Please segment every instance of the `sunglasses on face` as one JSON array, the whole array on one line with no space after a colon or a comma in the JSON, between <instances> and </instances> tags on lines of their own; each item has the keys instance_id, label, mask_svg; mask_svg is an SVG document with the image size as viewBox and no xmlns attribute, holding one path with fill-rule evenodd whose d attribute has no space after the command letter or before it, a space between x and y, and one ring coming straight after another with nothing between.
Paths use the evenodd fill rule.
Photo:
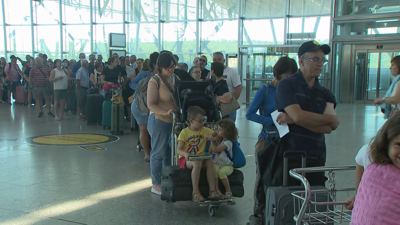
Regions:
<instances>
[{"instance_id":1,"label":"sunglasses on face","mask_svg":"<svg viewBox=\"0 0 400 225\"><path fill-rule=\"evenodd\" d=\"M199 59L200 62L206 62L206 60L204 59Z\"/></svg>"},{"instance_id":2,"label":"sunglasses on face","mask_svg":"<svg viewBox=\"0 0 400 225\"><path fill-rule=\"evenodd\" d=\"M205 124L207 121L207 117L203 118L205 119L199 120L194 120L200 123L201 124Z\"/></svg>"}]
</instances>

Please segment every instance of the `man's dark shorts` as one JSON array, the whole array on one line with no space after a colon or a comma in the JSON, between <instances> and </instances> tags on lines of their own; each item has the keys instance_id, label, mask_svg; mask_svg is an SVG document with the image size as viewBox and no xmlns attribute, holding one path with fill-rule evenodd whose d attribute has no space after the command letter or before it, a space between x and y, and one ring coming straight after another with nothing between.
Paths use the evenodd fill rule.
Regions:
<instances>
[{"instance_id":1,"label":"man's dark shorts","mask_svg":"<svg viewBox=\"0 0 400 225\"><path fill-rule=\"evenodd\" d=\"M19 82L13 82L9 80L7 80L8 90L12 92L13 92L15 91L17 86L18 86Z\"/></svg>"}]
</instances>

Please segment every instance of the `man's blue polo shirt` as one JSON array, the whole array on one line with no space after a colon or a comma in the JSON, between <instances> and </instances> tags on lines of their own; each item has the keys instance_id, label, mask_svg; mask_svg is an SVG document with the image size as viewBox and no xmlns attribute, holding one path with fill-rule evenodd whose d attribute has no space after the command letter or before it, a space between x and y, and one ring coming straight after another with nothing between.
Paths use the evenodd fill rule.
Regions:
<instances>
[{"instance_id":1,"label":"man's blue polo shirt","mask_svg":"<svg viewBox=\"0 0 400 225\"><path fill-rule=\"evenodd\" d=\"M276 103L276 107L278 110L283 112L285 108L291 105L298 104L302 109L302 110L320 114L323 114L328 102L333 103L336 107L336 100L333 94L328 90L320 85L318 79L316 79L314 86L310 88L304 78L300 70L288 78L283 79L279 82L275 96ZM284 143L284 149L287 151L303 151L307 153L307 163L325 163L326 159L326 151L325 138L324 134L318 134L296 124L290 124L289 127L290 132L281 139Z\"/></svg>"}]
</instances>

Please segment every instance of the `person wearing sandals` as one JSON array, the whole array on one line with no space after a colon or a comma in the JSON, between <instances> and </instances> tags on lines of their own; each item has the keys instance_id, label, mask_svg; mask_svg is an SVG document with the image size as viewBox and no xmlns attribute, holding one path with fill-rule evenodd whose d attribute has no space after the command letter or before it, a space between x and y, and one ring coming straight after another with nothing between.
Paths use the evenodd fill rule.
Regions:
<instances>
[{"instance_id":1,"label":"person wearing sandals","mask_svg":"<svg viewBox=\"0 0 400 225\"><path fill-rule=\"evenodd\" d=\"M188 156L194 155L199 156L205 154L206 145L207 141L207 137L215 133L211 129L204 127L204 124L207 120L205 111L201 108L197 106L190 106L187 111L189 126L182 130L177 140L178 144L177 152L180 156L178 163L180 168L192 170L191 174L193 191L192 196L192 200L195 202L202 202L206 200L201 194L199 188L200 173L202 168L206 168L207 172L207 178L210 192L208 199L213 200L219 200L220 198L215 188L215 169L213 159L208 159L190 160Z\"/></svg>"},{"instance_id":2,"label":"person wearing sandals","mask_svg":"<svg viewBox=\"0 0 400 225\"><path fill-rule=\"evenodd\" d=\"M215 169L216 173L215 178L215 188L218 194L221 199L232 199L232 190L231 192L229 181L227 177L232 174L234 170L233 163L229 157L228 158L227 151L231 155L233 155L233 143L238 137L238 132L233 121L227 118L217 122L218 130L212 135L207 138L211 141L210 150L215 153L214 158ZM225 194L222 194L219 189L219 181L220 179L225 189Z\"/></svg>"},{"instance_id":3,"label":"person wearing sandals","mask_svg":"<svg viewBox=\"0 0 400 225\"><path fill-rule=\"evenodd\" d=\"M61 67L61 60L57 58L54 62L55 67L51 72L49 80L51 82L53 82L54 92L54 109L55 119L56 121L60 121L62 119L69 119L64 116L65 101L66 103L68 92L68 81L74 79L70 76L72 75L69 70L65 70L65 69ZM60 113L57 113L59 109Z\"/></svg>"},{"instance_id":4,"label":"person wearing sandals","mask_svg":"<svg viewBox=\"0 0 400 225\"><path fill-rule=\"evenodd\" d=\"M271 114L275 109L275 94L279 81L297 72L298 68L297 64L294 59L287 57L281 57L273 67L273 73L274 77L272 81L258 90L250 106L246 115L247 120L255 122L263 126L261 132L258 136L258 140L255 146L255 154L256 156L261 149L265 149L277 134L276 128L272 119ZM249 220L251 225L261 224L265 208L265 195L264 186L260 178L258 168L259 163L257 157L255 157L256 168L256 180L254 190L254 214L250 216Z\"/></svg>"},{"instance_id":5,"label":"person wearing sandals","mask_svg":"<svg viewBox=\"0 0 400 225\"><path fill-rule=\"evenodd\" d=\"M164 51L159 56L157 60L157 66L158 74L154 75L158 78L158 80L154 77L149 80L147 91L147 105L150 112L148 120L147 129L151 139L150 165L151 171L152 184L151 192L158 195L161 195L161 174L163 166L171 165L171 149L169 146L169 140L171 137L173 123L173 116L172 114L177 112L177 107L174 102L172 96L174 92L174 76L173 74L176 62L171 53Z\"/></svg>"}]
</instances>

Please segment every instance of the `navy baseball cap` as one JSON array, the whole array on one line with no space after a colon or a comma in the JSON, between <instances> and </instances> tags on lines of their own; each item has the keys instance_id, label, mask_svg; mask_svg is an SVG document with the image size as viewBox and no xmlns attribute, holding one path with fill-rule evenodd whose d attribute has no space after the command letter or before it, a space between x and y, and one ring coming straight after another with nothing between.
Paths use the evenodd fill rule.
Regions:
<instances>
[{"instance_id":1,"label":"navy baseball cap","mask_svg":"<svg viewBox=\"0 0 400 225\"><path fill-rule=\"evenodd\" d=\"M15 55L11 55L10 58L10 59L15 58L17 57Z\"/></svg>"},{"instance_id":2,"label":"navy baseball cap","mask_svg":"<svg viewBox=\"0 0 400 225\"><path fill-rule=\"evenodd\" d=\"M315 41L310 41L303 43L300 47L298 51L298 55L299 57L306 53L307 52L314 52L320 49L324 52L325 55L329 54L331 50L331 49L328 45L324 44L325 45L320 45L317 41L313 40Z\"/></svg>"}]
</instances>

